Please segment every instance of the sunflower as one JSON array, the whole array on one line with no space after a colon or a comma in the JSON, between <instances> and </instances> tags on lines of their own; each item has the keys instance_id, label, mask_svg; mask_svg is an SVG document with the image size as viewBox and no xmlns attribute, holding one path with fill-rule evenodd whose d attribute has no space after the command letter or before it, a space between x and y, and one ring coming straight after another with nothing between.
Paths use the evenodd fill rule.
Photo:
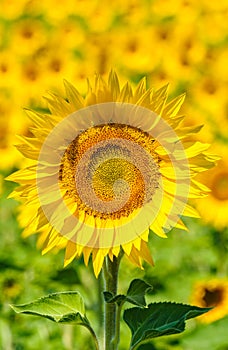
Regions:
<instances>
[{"instance_id":1,"label":"sunflower","mask_svg":"<svg viewBox=\"0 0 228 350\"><path fill-rule=\"evenodd\" d=\"M17 141L15 135L17 133L21 133L26 132L27 126L23 117L22 113L18 112L16 106L16 102L13 97L9 98L6 94L2 93L0 96L0 154L1 160L0 165L0 169L9 169L19 164L23 158L18 156L18 152L13 145Z\"/></svg>"},{"instance_id":2,"label":"sunflower","mask_svg":"<svg viewBox=\"0 0 228 350\"><path fill-rule=\"evenodd\" d=\"M197 282L194 286L191 298L192 303L200 307L214 307L209 312L199 317L199 320L205 323L210 323L217 320L222 318L228 314L228 280L218 279L214 279L210 280Z\"/></svg>"},{"instance_id":3,"label":"sunflower","mask_svg":"<svg viewBox=\"0 0 228 350\"><path fill-rule=\"evenodd\" d=\"M12 23L11 35L12 39L11 44L11 49L15 55L27 55L37 50L45 44L46 40L45 27L42 21L38 20L34 18L24 18L19 20Z\"/></svg>"},{"instance_id":4,"label":"sunflower","mask_svg":"<svg viewBox=\"0 0 228 350\"><path fill-rule=\"evenodd\" d=\"M227 215L228 207L228 168L227 145L215 144L215 148L221 156L221 158L218 162L217 167L213 168L208 171L208 177L203 174L200 176L200 180L207 186L209 187L211 191L208 196L207 199L203 198L197 201L196 205L199 212L202 218L205 222L213 225L216 229L221 230L225 229L228 225L228 219Z\"/></svg>"},{"instance_id":5,"label":"sunflower","mask_svg":"<svg viewBox=\"0 0 228 350\"><path fill-rule=\"evenodd\" d=\"M142 268L142 260L154 264L147 246L149 230L162 237L174 226L186 230L180 216L198 217L198 213L187 203L188 199L206 196L208 189L194 178L197 174L213 166L215 158L207 151L210 145L191 141L191 135L199 131L200 127L181 127L182 117L178 112L184 100L184 94L167 103L168 89L167 85L156 91L146 88L146 79L142 79L134 90L128 82L121 88L115 72L111 71L107 82L97 75L93 84L88 81L88 93L84 99L74 86L65 80L66 98L51 94L46 98L51 114L42 114L28 110L27 113L34 125L31 129L33 138L20 137L22 143L16 146L24 156L33 160L32 165L9 176L9 180L21 183L10 196L21 199L23 203L20 220L25 228L24 236L39 232L39 244L43 245L43 254L55 248L66 247L65 266L74 259L82 255L87 266L91 254L95 275L98 276L106 256L113 260L122 250L133 263Z\"/></svg>"}]
</instances>

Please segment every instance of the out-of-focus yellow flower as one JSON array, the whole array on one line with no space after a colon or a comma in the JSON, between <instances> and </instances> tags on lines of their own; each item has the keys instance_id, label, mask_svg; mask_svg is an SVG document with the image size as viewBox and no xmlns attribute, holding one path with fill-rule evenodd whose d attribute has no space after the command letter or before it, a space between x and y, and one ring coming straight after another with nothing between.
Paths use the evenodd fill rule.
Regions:
<instances>
[{"instance_id":1,"label":"out-of-focus yellow flower","mask_svg":"<svg viewBox=\"0 0 228 350\"><path fill-rule=\"evenodd\" d=\"M44 15L45 11L45 5L46 1L32 0L24 0L25 2L24 9L23 7L23 12L22 16L27 18L29 17L38 18Z\"/></svg>"},{"instance_id":2,"label":"out-of-focus yellow flower","mask_svg":"<svg viewBox=\"0 0 228 350\"><path fill-rule=\"evenodd\" d=\"M215 144L215 148L221 158L218 162L217 167L208 171L207 176L205 176L202 173L200 180L207 186L211 189L211 191L206 199L199 199L196 204L197 208L199 211L204 221L213 225L218 229L223 229L228 227L228 218L227 214L228 210L228 164L227 145L222 145L220 146Z\"/></svg>"},{"instance_id":3,"label":"out-of-focus yellow flower","mask_svg":"<svg viewBox=\"0 0 228 350\"><path fill-rule=\"evenodd\" d=\"M17 83L19 79L19 72L20 66L18 60L12 55L11 50L1 50L0 53L0 89L7 89L10 93L12 96L16 90Z\"/></svg>"},{"instance_id":4,"label":"out-of-focus yellow flower","mask_svg":"<svg viewBox=\"0 0 228 350\"><path fill-rule=\"evenodd\" d=\"M12 28L10 28L10 48L12 52L11 54L16 55L30 55L36 50L44 45L48 39L47 34L45 30L44 23L41 21L31 17L29 18L19 20L12 24Z\"/></svg>"},{"instance_id":5,"label":"out-of-focus yellow flower","mask_svg":"<svg viewBox=\"0 0 228 350\"><path fill-rule=\"evenodd\" d=\"M161 86L172 83L171 84L170 87L170 92L172 93L176 90L178 82L178 81L173 79L173 76L171 76L170 71L169 73L165 67L164 67L162 61L158 66L147 75L149 84L151 86Z\"/></svg>"},{"instance_id":6,"label":"out-of-focus yellow flower","mask_svg":"<svg viewBox=\"0 0 228 350\"><path fill-rule=\"evenodd\" d=\"M213 309L198 318L200 322L206 323L210 323L222 318L228 314L228 280L222 279L212 279L210 280L202 281L195 283L191 297L191 302L195 305L201 307L213 307Z\"/></svg>"},{"instance_id":7,"label":"out-of-focus yellow flower","mask_svg":"<svg viewBox=\"0 0 228 350\"><path fill-rule=\"evenodd\" d=\"M111 51L109 50L111 49L110 45L112 42L111 38L105 34L96 35L98 34L93 34L88 37L88 39L81 48L81 55L79 58L83 64L84 61L86 67L90 67L89 70L95 74L96 69L99 74L103 75L106 71L107 69L107 65L110 60ZM76 71L80 70L80 66L76 67Z\"/></svg>"},{"instance_id":8,"label":"out-of-focus yellow flower","mask_svg":"<svg viewBox=\"0 0 228 350\"><path fill-rule=\"evenodd\" d=\"M138 31L132 31L128 29L120 28L114 32L114 38L113 36L114 43L117 47L113 55L119 67L123 69L131 71L133 73L137 72L138 74L140 73L149 72L154 67L158 64L160 56L160 50L158 45L154 38L154 34L152 30L144 29L138 29Z\"/></svg>"},{"instance_id":9,"label":"out-of-focus yellow flower","mask_svg":"<svg viewBox=\"0 0 228 350\"><path fill-rule=\"evenodd\" d=\"M48 0L44 2L43 3L44 12L49 23L56 24L56 22L60 21L65 18L72 16L79 16L82 18L86 18L92 16L93 12L97 5L97 0L77 0L77 3L73 0L67 0L63 2L58 1L54 0Z\"/></svg>"},{"instance_id":10,"label":"out-of-focus yellow flower","mask_svg":"<svg viewBox=\"0 0 228 350\"><path fill-rule=\"evenodd\" d=\"M219 45L216 49L214 48L213 58L213 62L209 62L211 63L211 68L215 75L220 78L223 82L228 83L228 64L227 66L228 58L228 47L219 47Z\"/></svg>"},{"instance_id":11,"label":"out-of-focus yellow flower","mask_svg":"<svg viewBox=\"0 0 228 350\"><path fill-rule=\"evenodd\" d=\"M15 274L14 276L12 275L11 277L11 273L8 272L7 277L2 281L2 285L1 287L2 293L7 300L8 300L12 299L16 297L21 293L22 287L19 281L15 278Z\"/></svg>"},{"instance_id":12,"label":"out-of-focus yellow flower","mask_svg":"<svg viewBox=\"0 0 228 350\"><path fill-rule=\"evenodd\" d=\"M20 98L21 104L22 106L26 100L28 104L31 100L31 99L35 99L40 86L42 86L46 89L46 85L44 85L48 78L49 77L44 74L46 73L42 66L38 64L35 60L31 59L26 59L21 63L20 68L20 78L19 80L15 82L15 88L17 92L17 96Z\"/></svg>"},{"instance_id":13,"label":"out-of-focus yellow flower","mask_svg":"<svg viewBox=\"0 0 228 350\"><path fill-rule=\"evenodd\" d=\"M94 33L100 33L109 31L112 26L112 23L114 19L115 14L111 5L110 7L110 3L106 2L97 2L96 6L93 11L89 16L87 19L87 23L89 32Z\"/></svg>"},{"instance_id":14,"label":"out-of-focus yellow flower","mask_svg":"<svg viewBox=\"0 0 228 350\"><path fill-rule=\"evenodd\" d=\"M5 26L3 22L1 20L0 22L0 47L3 47L4 43L4 38Z\"/></svg>"},{"instance_id":15,"label":"out-of-focus yellow flower","mask_svg":"<svg viewBox=\"0 0 228 350\"><path fill-rule=\"evenodd\" d=\"M3 16L4 14L4 18L9 20L13 20L19 16L22 15L25 4L29 1L27 0L21 0L16 2L13 0L1 0L1 14L0 16Z\"/></svg>"},{"instance_id":16,"label":"out-of-focus yellow flower","mask_svg":"<svg viewBox=\"0 0 228 350\"><path fill-rule=\"evenodd\" d=\"M21 118L22 114L22 110L18 110L14 103L12 98L10 99L6 96L2 94L0 97L0 157L1 161L0 162L0 169L5 169L13 167L15 165L19 165L22 158L21 157L14 146L16 142L16 136L14 135L21 133L25 133L26 129L26 125L27 123L24 118Z\"/></svg>"},{"instance_id":17,"label":"out-of-focus yellow flower","mask_svg":"<svg viewBox=\"0 0 228 350\"><path fill-rule=\"evenodd\" d=\"M141 27L143 22L149 22L151 21L150 10L150 2L148 2L144 0L140 0L122 1L119 0L115 2L115 8L116 14L120 16L121 20L122 23L128 27L134 26Z\"/></svg>"},{"instance_id":18,"label":"out-of-focus yellow flower","mask_svg":"<svg viewBox=\"0 0 228 350\"><path fill-rule=\"evenodd\" d=\"M192 96L195 102L196 102L196 106L204 111L204 113L208 115L208 121L212 123L212 127L219 127L218 121L225 121L226 116L223 115L226 113L227 99L227 83L217 78L215 74L209 73L211 74L207 74L193 84L191 91Z\"/></svg>"},{"instance_id":19,"label":"out-of-focus yellow flower","mask_svg":"<svg viewBox=\"0 0 228 350\"><path fill-rule=\"evenodd\" d=\"M198 24L199 34L200 37L202 41L203 41L207 44L214 45L219 45L223 44L226 40L228 27L227 26L227 19L226 21L228 7L226 3L226 9L219 9L219 8L216 3L216 10L212 11L208 9L201 15L201 19Z\"/></svg>"},{"instance_id":20,"label":"out-of-focus yellow flower","mask_svg":"<svg viewBox=\"0 0 228 350\"><path fill-rule=\"evenodd\" d=\"M66 17L68 18L63 18L59 23L59 25L55 30L53 34L56 39L56 47L58 42L62 43L64 47L63 54L64 56L65 50L72 50L79 54L81 45L84 45L86 41L86 36L87 34L80 21L72 18ZM54 49L54 45L52 45L53 50ZM61 49L61 47L58 48Z\"/></svg>"},{"instance_id":21,"label":"out-of-focus yellow flower","mask_svg":"<svg viewBox=\"0 0 228 350\"><path fill-rule=\"evenodd\" d=\"M21 212L21 219L25 227L24 235L32 234L36 231L41 231L41 241L44 241L44 253L56 247L66 247L65 266L82 254L87 265L91 253L95 275L99 274L106 256L112 260L114 256L118 256L121 248L130 260L138 266L142 268L142 259L152 263L152 259L147 247L149 228L162 238L174 226L182 229L186 229L179 215L194 217L198 215L192 207L186 204L187 199L205 196L208 189L195 180L196 174L213 166L215 158L207 151L209 145L191 141L191 134L198 132L198 128L183 128L180 124L183 117L177 114L184 100L184 94L167 103L167 85L156 91L146 88L146 80L141 79L134 91L128 82L121 88L116 74L111 71L107 83L97 76L93 85L88 81L89 87L85 100L71 84L65 82L67 100L54 94L47 98L52 115L28 112L34 124L30 131L35 135L31 138L21 137L22 143L17 147L26 158L32 159L34 165L12 174L8 179L22 184L10 195L23 200L26 209ZM27 216L28 206L35 210L32 217ZM81 119L81 113L86 113Z\"/></svg>"},{"instance_id":22,"label":"out-of-focus yellow flower","mask_svg":"<svg viewBox=\"0 0 228 350\"><path fill-rule=\"evenodd\" d=\"M199 76L198 66L202 64L205 56L205 45L199 40L197 35L197 31L191 27L187 29L185 24L179 23L177 22L172 30L172 33L167 42L166 54L169 58L163 56L163 64L166 70L169 74L173 76L173 80L177 80L180 84L184 82L189 83L190 81L195 82Z\"/></svg>"},{"instance_id":23,"label":"out-of-focus yellow flower","mask_svg":"<svg viewBox=\"0 0 228 350\"><path fill-rule=\"evenodd\" d=\"M207 9L209 13L214 13L222 11L225 16L225 12L228 8L228 5L226 0L222 0L217 3L218 2L208 2L207 0L203 0L202 3L203 6Z\"/></svg>"},{"instance_id":24,"label":"out-of-focus yellow flower","mask_svg":"<svg viewBox=\"0 0 228 350\"><path fill-rule=\"evenodd\" d=\"M180 16L182 21L190 22L192 23L195 19L201 7L200 6L199 2L196 0L184 1L186 0L165 0L163 1L155 1L151 2L151 7L154 14L154 15L159 16L163 18L169 18L173 16Z\"/></svg>"},{"instance_id":25,"label":"out-of-focus yellow flower","mask_svg":"<svg viewBox=\"0 0 228 350\"><path fill-rule=\"evenodd\" d=\"M57 47L57 43L50 43L50 45L39 52L36 53L34 62L36 63L35 65L31 61L29 67L37 73L34 81L32 80L28 82L33 86L36 84L38 86L43 85L46 89L50 89L55 87L59 77L63 77L66 79L74 78L74 72L76 65L75 59L72 53L68 50L63 45L59 48ZM28 80L29 76L25 75ZM25 68L25 74L27 71L25 66ZM30 71L28 68L28 72Z\"/></svg>"}]
</instances>

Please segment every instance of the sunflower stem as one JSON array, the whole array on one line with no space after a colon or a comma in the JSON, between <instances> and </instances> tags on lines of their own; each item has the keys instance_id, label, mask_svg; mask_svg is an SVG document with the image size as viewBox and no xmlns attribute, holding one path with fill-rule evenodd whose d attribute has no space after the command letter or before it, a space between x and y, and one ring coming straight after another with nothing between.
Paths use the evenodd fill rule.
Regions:
<instances>
[{"instance_id":1,"label":"sunflower stem","mask_svg":"<svg viewBox=\"0 0 228 350\"><path fill-rule=\"evenodd\" d=\"M84 326L89 330L94 340L96 350L100 350L99 342L95 332L91 326L89 325Z\"/></svg>"},{"instance_id":2,"label":"sunflower stem","mask_svg":"<svg viewBox=\"0 0 228 350\"><path fill-rule=\"evenodd\" d=\"M118 347L120 339L120 320L121 314L123 303L119 304L121 305L117 305L116 320L116 325L115 336L112 340L112 344L113 344L115 350L118 350Z\"/></svg>"},{"instance_id":3,"label":"sunflower stem","mask_svg":"<svg viewBox=\"0 0 228 350\"><path fill-rule=\"evenodd\" d=\"M116 339L116 331L120 327L116 323L121 321L117 317L117 305L114 303L105 303L105 310L104 314L105 318L105 350L116 350L118 344L114 341L112 341ZM105 284L105 290L115 295L117 294L118 282L118 276L119 266L122 255L121 253L117 258L115 256L112 262L109 257L107 257L103 268Z\"/></svg>"},{"instance_id":4,"label":"sunflower stem","mask_svg":"<svg viewBox=\"0 0 228 350\"><path fill-rule=\"evenodd\" d=\"M104 319L103 320L104 309L103 296L104 284L104 280L102 275L101 273L98 277L98 309L99 317L98 321L99 331L99 335L103 337L103 329L104 323L103 325Z\"/></svg>"}]
</instances>

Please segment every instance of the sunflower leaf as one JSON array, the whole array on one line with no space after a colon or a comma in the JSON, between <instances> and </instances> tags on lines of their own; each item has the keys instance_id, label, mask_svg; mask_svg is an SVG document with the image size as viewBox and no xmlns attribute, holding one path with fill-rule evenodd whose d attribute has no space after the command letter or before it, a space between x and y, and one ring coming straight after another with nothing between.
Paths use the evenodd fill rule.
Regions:
<instances>
[{"instance_id":1,"label":"sunflower leaf","mask_svg":"<svg viewBox=\"0 0 228 350\"><path fill-rule=\"evenodd\" d=\"M109 303L117 303L118 305L122 304L126 302L130 302L130 303L141 307L145 307L146 305L145 297L145 293L150 289L153 287L141 279L133 279L135 280L131 281L130 285L127 291L127 295L118 295L114 296L112 293L108 292L104 292L104 297L106 302Z\"/></svg>"},{"instance_id":2,"label":"sunflower leaf","mask_svg":"<svg viewBox=\"0 0 228 350\"><path fill-rule=\"evenodd\" d=\"M69 323L80 324L89 327L89 322L86 317L85 312L84 303L81 295L77 292L69 291L71 292L65 292L55 293L47 295L29 303L20 305L11 305L12 309L17 313L29 314L38 316L46 318L58 323Z\"/></svg>"},{"instance_id":3,"label":"sunflower leaf","mask_svg":"<svg viewBox=\"0 0 228 350\"><path fill-rule=\"evenodd\" d=\"M208 312L211 308L201 308L194 306L187 305L169 302L159 303L152 303L148 305L148 308L135 307L124 311L124 320L130 328L132 335L130 350L134 350L138 348L139 345L151 340L152 338L159 337L164 335L168 335L180 333L184 331L185 327L185 320L196 317L204 313Z\"/></svg>"},{"instance_id":4,"label":"sunflower leaf","mask_svg":"<svg viewBox=\"0 0 228 350\"><path fill-rule=\"evenodd\" d=\"M130 285L127 292L127 301L131 302L133 304L140 306L146 306L145 295L145 294L147 291L152 289L152 286L146 282L140 279L134 279L130 284Z\"/></svg>"}]
</instances>

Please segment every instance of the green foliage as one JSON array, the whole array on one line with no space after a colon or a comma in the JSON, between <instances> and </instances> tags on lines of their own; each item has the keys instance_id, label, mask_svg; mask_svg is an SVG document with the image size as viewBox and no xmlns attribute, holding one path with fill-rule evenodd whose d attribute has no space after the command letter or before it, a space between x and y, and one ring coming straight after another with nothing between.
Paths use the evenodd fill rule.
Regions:
<instances>
[{"instance_id":1,"label":"green foliage","mask_svg":"<svg viewBox=\"0 0 228 350\"><path fill-rule=\"evenodd\" d=\"M96 335L87 318L85 312L84 302L81 296L78 292L67 292L53 293L29 303L21 305L10 305L16 313L23 314L28 314L38 316L49 319L57 323L65 323L79 325L86 327L90 332L94 339L96 345L96 349L98 349L98 344Z\"/></svg>"},{"instance_id":2,"label":"green foliage","mask_svg":"<svg viewBox=\"0 0 228 350\"><path fill-rule=\"evenodd\" d=\"M20 305L10 305L16 313L21 313L35 315L50 319L55 322L62 323L72 323L84 325L88 325L89 323L85 315L85 311L84 304L83 300L81 296L78 292L63 292L59 293L54 293L44 297L40 298L37 300L26 304Z\"/></svg>"},{"instance_id":3,"label":"green foliage","mask_svg":"<svg viewBox=\"0 0 228 350\"><path fill-rule=\"evenodd\" d=\"M131 282L126 295L119 295L113 296L112 293L108 292L104 292L104 297L106 302L109 303L116 303L119 305L128 302L138 306L146 306L145 295L145 294L148 290L152 289L152 286L144 281L140 279L135 279Z\"/></svg>"},{"instance_id":4,"label":"green foliage","mask_svg":"<svg viewBox=\"0 0 228 350\"><path fill-rule=\"evenodd\" d=\"M223 318L211 324L207 324L206 326L197 327L193 332L186 332L181 342L184 349L189 350L198 350L200 345L200 350L228 350L228 339L227 335L228 323L228 317Z\"/></svg>"},{"instance_id":5,"label":"green foliage","mask_svg":"<svg viewBox=\"0 0 228 350\"><path fill-rule=\"evenodd\" d=\"M124 315L124 319L127 324L131 330L132 336L130 350L136 349L143 342L151 340L152 338L179 333L183 332L185 328L185 320L196 317L210 310L210 308L201 308L193 306L174 303L168 302L162 303L152 303L147 306L149 307L144 309L137 307L125 310Z\"/></svg>"}]
</instances>

